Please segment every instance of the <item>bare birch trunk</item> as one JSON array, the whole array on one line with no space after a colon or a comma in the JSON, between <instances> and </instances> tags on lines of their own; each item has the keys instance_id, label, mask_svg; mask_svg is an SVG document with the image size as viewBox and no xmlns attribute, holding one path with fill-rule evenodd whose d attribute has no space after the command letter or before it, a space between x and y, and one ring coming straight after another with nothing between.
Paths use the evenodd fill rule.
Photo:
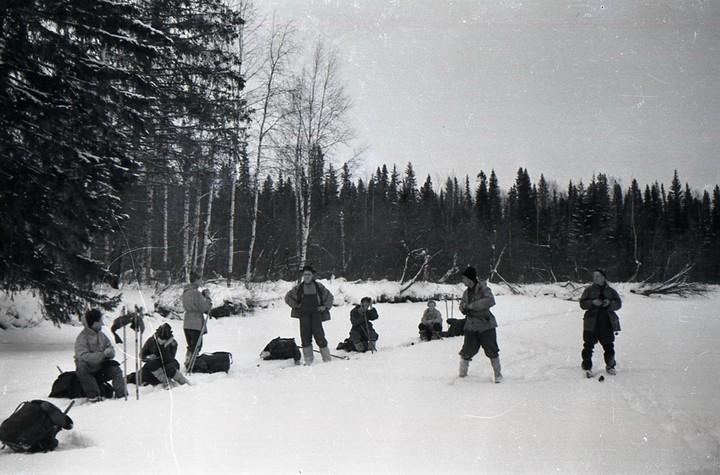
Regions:
<instances>
[{"instance_id":1,"label":"bare birch trunk","mask_svg":"<svg viewBox=\"0 0 720 475\"><path fill-rule=\"evenodd\" d=\"M200 236L201 211L202 189L202 185L199 175L197 179L196 199L194 208L195 214L194 213L193 228L192 253L192 266L195 270L198 265L200 244L199 240Z\"/></svg>"},{"instance_id":2,"label":"bare birch trunk","mask_svg":"<svg viewBox=\"0 0 720 475\"><path fill-rule=\"evenodd\" d=\"M208 248L211 243L210 231L211 225L213 201L214 201L215 181L215 172L213 171L211 178L208 196L207 211L203 235L203 241L202 252L200 260L200 275L203 276L205 272L205 268L207 260L207 256Z\"/></svg>"},{"instance_id":3,"label":"bare birch trunk","mask_svg":"<svg viewBox=\"0 0 720 475\"><path fill-rule=\"evenodd\" d=\"M143 267L143 278L147 283L152 277L152 228L154 220L154 188L152 183L147 183L147 217L145 225L145 235L144 239L145 243L145 247Z\"/></svg>"},{"instance_id":4,"label":"bare birch trunk","mask_svg":"<svg viewBox=\"0 0 720 475\"><path fill-rule=\"evenodd\" d=\"M167 274L169 270L168 267L169 254L168 223L168 185L164 183L163 190L163 269Z\"/></svg>"},{"instance_id":5,"label":"bare birch trunk","mask_svg":"<svg viewBox=\"0 0 720 475\"><path fill-rule=\"evenodd\" d=\"M185 278L186 282L189 280L191 257L190 228L190 189L186 179L184 184L183 207L183 240L182 244L183 256L183 263Z\"/></svg>"}]
</instances>

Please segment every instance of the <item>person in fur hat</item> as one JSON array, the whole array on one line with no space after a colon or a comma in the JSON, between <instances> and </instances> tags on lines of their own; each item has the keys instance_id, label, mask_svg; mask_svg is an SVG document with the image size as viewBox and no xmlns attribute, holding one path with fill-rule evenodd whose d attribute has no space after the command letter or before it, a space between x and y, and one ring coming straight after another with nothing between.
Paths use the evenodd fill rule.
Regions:
<instances>
[{"instance_id":1,"label":"person in fur hat","mask_svg":"<svg viewBox=\"0 0 720 475\"><path fill-rule=\"evenodd\" d=\"M490 359L494 374L494 382L499 383L503 379L499 357L499 350L496 333L497 323L496 318L490 310L495 304L495 299L492 291L487 285L486 275L479 277L475 268L470 266L462 274L462 280L466 287L459 305L460 312L467 317L464 330L464 342L460 353L461 357L459 371L459 377L467 376L470 361L482 348L486 356Z\"/></svg>"},{"instance_id":2,"label":"person in fur hat","mask_svg":"<svg viewBox=\"0 0 720 475\"><path fill-rule=\"evenodd\" d=\"M188 383L188 381L180 370L180 365L176 358L178 344L173 335L172 329L168 323L164 323L157 328L154 335L149 338L142 347L141 354L141 359L145 363L142 368L142 382L153 385L161 384L163 387L167 387L174 381L181 385Z\"/></svg>"}]
</instances>

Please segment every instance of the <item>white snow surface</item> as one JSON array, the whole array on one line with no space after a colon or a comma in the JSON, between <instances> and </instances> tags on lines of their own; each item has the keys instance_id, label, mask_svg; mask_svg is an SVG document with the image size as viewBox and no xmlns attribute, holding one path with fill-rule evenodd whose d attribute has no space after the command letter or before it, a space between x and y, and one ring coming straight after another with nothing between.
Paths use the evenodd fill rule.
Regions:
<instances>
[{"instance_id":1,"label":"white snow surface","mask_svg":"<svg viewBox=\"0 0 720 475\"><path fill-rule=\"evenodd\" d=\"M138 402L131 384L131 399L90 404L81 399L70 412L76 428L59 433L60 447L52 453L27 455L0 450L0 473L181 473L679 473L720 473L720 407L718 393L720 288L714 287L707 296L688 298L647 298L628 293L628 286L618 286L625 303L620 313L623 330L617 338L618 376L587 380L579 368L582 318L577 302L565 300L567 288L537 285L529 295L514 296L498 285L496 313L505 382L493 385L489 361L481 354L472 361L468 378L456 379L462 337L419 343L416 328L425 303L378 304L378 353L352 354L349 359L322 363L317 355L315 365L295 367L291 361L260 361L257 354L275 336L298 337L297 323L283 305L272 305L241 317L210 320L204 351L232 351L235 363L228 374L191 375L192 385L170 390L142 387ZM46 398L58 369L73 370L73 342L80 327L40 322L35 328L0 331L0 418L5 419L24 399L47 399L64 408L69 401ZM333 308L333 318L324 327L332 348L348 335L350 305ZM370 291L345 283L330 289L344 295L338 302L348 302ZM152 292L124 289L125 305L150 303ZM151 328L168 320L183 347L182 321L148 317ZM602 369L602 349L597 345L594 360L597 369ZM265 292L277 299L276 285L268 284ZM445 317L445 303L437 305Z\"/></svg>"}]
</instances>

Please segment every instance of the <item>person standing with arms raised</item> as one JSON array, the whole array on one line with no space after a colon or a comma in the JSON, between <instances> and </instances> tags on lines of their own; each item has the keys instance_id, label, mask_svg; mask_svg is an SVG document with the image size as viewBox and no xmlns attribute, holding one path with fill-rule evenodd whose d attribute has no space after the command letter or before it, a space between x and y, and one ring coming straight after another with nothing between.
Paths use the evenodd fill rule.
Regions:
<instances>
[{"instance_id":1,"label":"person standing with arms raised","mask_svg":"<svg viewBox=\"0 0 720 475\"><path fill-rule=\"evenodd\" d=\"M312 266L307 265L302 268L302 277L301 282L290 290L285 297L285 302L292 308L291 317L299 319L301 342L303 357L306 365L311 365L314 359L312 343L313 337L318 346L324 362L330 362L331 356L322 322L330 320L330 311L334 298L328 289L316 280L316 271Z\"/></svg>"}]
</instances>

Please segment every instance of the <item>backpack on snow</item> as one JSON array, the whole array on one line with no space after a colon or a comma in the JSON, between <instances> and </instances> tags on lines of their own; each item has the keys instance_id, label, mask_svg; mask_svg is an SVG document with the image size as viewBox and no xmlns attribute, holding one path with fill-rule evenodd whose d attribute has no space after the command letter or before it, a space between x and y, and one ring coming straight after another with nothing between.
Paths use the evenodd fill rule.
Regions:
<instances>
[{"instance_id":1,"label":"backpack on snow","mask_svg":"<svg viewBox=\"0 0 720 475\"><path fill-rule=\"evenodd\" d=\"M228 372L233 361L232 358L232 354L228 352L216 352L212 353L204 353L198 356L197 357L192 370L193 373L205 373Z\"/></svg>"},{"instance_id":2,"label":"backpack on snow","mask_svg":"<svg viewBox=\"0 0 720 475\"><path fill-rule=\"evenodd\" d=\"M460 336L464 335L464 329L466 320L465 318L461 319L449 318L447 319L448 327L448 332L443 332L442 337L453 337Z\"/></svg>"},{"instance_id":3,"label":"backpack on snow","mask_svg":"<svg viewBox=\"0 0 720 475\"><path fill-rule=\"evenodd\" d=\"M51 392L48 397L74 399L86 396L76 372L74 371L61 373L52 385ZM108 382L98 383L100 394L103 398L112 398L114 393L112 386Z\"/></svg>"},{"instance_id":4,"label":"backpack on snow","mask_svg":"<svg viewBox=\"0 0 720 475\"><path fill-rule=\"evenodd\" d=\"M0 424L0 441L15 452L26 452L31 453L52 451L59 445L55 435L62 429L70 430L73 426L73 420L54 405L46 401L40 400L32 400L21 403L16 409L13 414Z\"/></svg>"},{"instance_id":5,"label":"backpack on snow","mask_svg":"<svg viewBox=\"0 0 720 475\"><path fill-rule=\"evenodd\" d=\"M264 360L272 360L293 359L296 361L300 361L301 357L300 351L296 343L294 338L285 338L277 337L269 342L259 356Z\"/></svg>"}]
</instances>

